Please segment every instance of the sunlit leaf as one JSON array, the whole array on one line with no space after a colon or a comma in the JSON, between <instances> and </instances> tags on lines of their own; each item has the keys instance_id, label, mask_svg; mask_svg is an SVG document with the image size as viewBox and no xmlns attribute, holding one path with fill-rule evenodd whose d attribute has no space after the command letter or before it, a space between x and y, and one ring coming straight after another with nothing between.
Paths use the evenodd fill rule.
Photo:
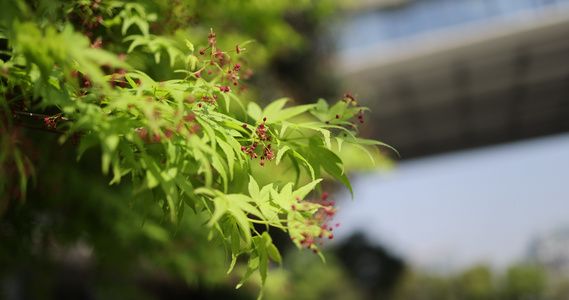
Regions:
<instances>
[{"instance_id":1,"label":"sunlit leaf","mask_svg":"<svg viewBox=\"0 0 569 300\"><path fill-rule=\"evenodd\" d=\"M252 199L256 201L260 201L261 199L260 194L259 187L257 183L254 178L250 175L249 178L248 190L250 195Z\"/></svg>"},{"instance_id":2,"label":"sunlit leaf","mask_svg":"<svg viewBox=\"0 0 569 300\"><path fill-rule=\"evenodd\" d=\"M266 118L268 123L274 123L273 119L278 119L283 108L289 100L288 98L284 98L273 101L268 105L267 105L261 114L261 116L257 119Z\"/></svg>"},{"instance_id":3,"label":"sunlit leaf","mask_svg":"<svg viewBox=\"0 0 569 300\"><path fill-rule=\"evenodd\" d=\"M254 102L249 102L248 106L247 107L247 112L250 117L254 120L260 120L262 115L262 111L259 105Z\"/></svg>"}]
</instances>

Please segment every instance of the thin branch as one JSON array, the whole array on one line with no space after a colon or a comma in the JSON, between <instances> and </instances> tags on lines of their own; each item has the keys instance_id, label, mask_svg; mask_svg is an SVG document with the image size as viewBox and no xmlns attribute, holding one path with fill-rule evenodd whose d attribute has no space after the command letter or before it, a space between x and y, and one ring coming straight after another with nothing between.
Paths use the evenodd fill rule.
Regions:
<instances>
[{"instance_id":1,"label":"thin branch","mask_svg":"<svg viewBox=\"0 0 569 300\"><path fill-rule=\"evenodd\" d=\"M19 111L15 111L13 112L19 115L36 118L40 118L42 119L52 117L52 116L41 114L26 112ZM72 119L70 119L66 117L59 117L64 121L75 121Z\"/></svg>"}]
</instances>

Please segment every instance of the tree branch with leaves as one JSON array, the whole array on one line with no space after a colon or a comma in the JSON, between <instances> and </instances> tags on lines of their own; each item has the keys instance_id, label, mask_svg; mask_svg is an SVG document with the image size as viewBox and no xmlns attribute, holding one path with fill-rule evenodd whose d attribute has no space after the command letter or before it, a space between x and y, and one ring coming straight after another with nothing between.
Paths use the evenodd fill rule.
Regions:
<instances>
[{"instance_id":1,"label":"tree branch with leaves","mask_svg":"<svg viewBox=\"0 0 569 300\"><path fill-rule=\"evenodd\" d=\"M156 13L147 10L152 5L115 1L75 1L71 2L41 1L34 5L19 0L8 3L0 14L0 37L8 41L0 62L0 151L0 214L5 214L9 206L24 202L30 181L36 181L33 161L23 154L21 142L30 130L56 133L60 144L73 143L79 159L88 149L97 148L100 152L101 173L110 175L110 185L120 185L127 180L132 186L133 201L160 207L166 220L179 224L183 218L206 217L204 229L212 241L224 244L231 254L230 273L240 256L247 257L247 270L237 288L255 271L259 271L264 285L270 260L280 264L282 259L269 234L268 230L284 230L299 248L307 248L322 256L319 246L324 240L333 239L331 220L336 212L335 205L320 188L324 175L339 181L353 193L340 153L343 145L349 144L358 148L373 161L368 146L388 146L380 142L357 137L357 127L367 109L358 105L354 96L348 93L332 106L322 99L313 104L290 106L290 99L279 99L262 108L252 99L248 99L244 82L251 74L246 56L255 49L246 41L225 49L218 44L225 37L211 29L203 46L195 47L194 42L205 37L189 36L179 40L179 31L168 22L160 23ZM293 176L261 186L257 183L262 170L272 168L276 174L292 169ZM264 225L268 231L257 232L255 224Z\"/></svg>"}]
</instances>

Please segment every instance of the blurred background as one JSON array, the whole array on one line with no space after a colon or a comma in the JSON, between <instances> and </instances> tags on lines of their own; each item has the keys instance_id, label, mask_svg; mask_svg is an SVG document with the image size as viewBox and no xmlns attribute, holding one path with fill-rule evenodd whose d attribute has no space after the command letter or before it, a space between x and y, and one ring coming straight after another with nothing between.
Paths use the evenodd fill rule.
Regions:
<instances>
[{"instance_id":1,"label":"blurred background","mask_svg":"<svg viewBox=\"0 0 569 300\"><path fill-rule=\"evenodd\" d=\"M394 168L386 172L353 175L355 199L352 203L347 192L336 196L344 199L338 218L342 225L335 234L339 242L349 244L355 232L362 233L370 244L379 245L404 262L406 270L400 273L391 297L399 299L568 299L569 257L569 120L569 1L509 0L419 0L415 1L360 1L330 33L336 47L333 65L343 88L357 93L359 102L372 108L365 133L395 147L401 154ZM367 268L374 264L376 273L385 272L378 259L361 258L359 263Z\"/></svg>"},{"instance_id":2,"label":"blurred background","mask_svg":"<svg viewBox=\"0 0 569 300\"><path fill-rule=\"evenodd\" d=\"M159 15L158 23L168 24L163 16L181 14L192 20L175 33L180 37L206 37L211 27L226 36L218 38L230 46L247 39L258 41L248 46L248 64L253 70L248 90L241 97L267 102L288 95L297 103L313 103L321 97L335 103L348 91L357 97L358 103L371 108L360 131L364 137L376 139L395 147L401 155L382 149L376 168L358 158L348 164L369 171L351 173L354 201L342 187L329 186L332 197L340 205L334 242L325 245L326 264L309 252L299 254L285 234L271 233L284 258L284 266L271 269L264 298L270 299L569 299L569 0L422 0L278 1L269 5L263 0L223 2L184 0L146 3ZM184 219L179 225L161 221L162 211L143 212L141 203L130 202L128 183L108 188L109 179L98 174L100 153L88 151L78 164L73 160L75 148L57 145L57 137L32 134L30 152L37 153L38 178L44 178L29 192L27 205L13 209L0 221L0 299L255 299L259 291L253 282L235 290L243 264L230 276L224 276L228 263L223 249L208 244L207 235L200 229L201 220ZM181 3L188 11L171 9Z\"/></svg>"},{"instance_id":3,"label":"blurred background","mask_svg":"<svg viewBox=\"0 0 569 300\"><path fill-rule=\"evenodd\" d=\"M393 146L402 154L400 158L387 151L395 162L394 167L387 170L353 174L354 202L344 190L335 195L342 205L337 219L342 225L337 229L332 247L341 267L339 273L351 275L339 281L353 283L361 299L569 299L569 117L569 1L511 0L469 0L361 1L352 3L320 26L322 48L335 50L319 55L320 68L331 72L336 91L354 93L361 104L372 108L360 130L368 137L380 140ZM327 296L315 296L310 299L348 299L343 286Z\"/></svg>"}]
</instances>

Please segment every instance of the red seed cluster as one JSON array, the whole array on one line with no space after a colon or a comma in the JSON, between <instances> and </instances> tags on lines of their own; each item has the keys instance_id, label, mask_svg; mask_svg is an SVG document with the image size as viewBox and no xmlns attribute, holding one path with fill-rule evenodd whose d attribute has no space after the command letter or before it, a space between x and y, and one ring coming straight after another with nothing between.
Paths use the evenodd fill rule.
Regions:
<instances>
[{"instance_id":1,"label":"red seed cluster","mask_svg":"<svg viewBox=\"0 0 569 300\"><path fill-rule=\"evenodd\" d=\"M73 146L77 146L78 145L79 137L81 137L77 134L74 134L73 136L73 140L72 142Z\"/></svg>"},{"instance_id":2,"label":"red seed cluster","mask_svg":"<svg viewBox=\"0 0 569 300\"><path fill-rule=\"evenodd\" d=\"M328 196L328 192L324 192L319 201L314 200L310 201L301 201L297 199L298 203L291 206L292 211L303 213L308 213L314 211L309 220L303 223L297 220L298 224L294 224L294 232L300 232L300 234L290 238L297 243L297 245L311 249L316 253L318 253L317 245L323 245L322 239L327 239L332 240L335 236L331 233L335 227L337 227L341 224L337 223L334 226L330 225L334 216L337 212L337 208L334 207L335 204L333 200L327 200Z\"/></svg>"},{"instance_id":3,"label":"red seed cluster","mask_svg":"<svg viewBox=\"0 0 569 300\"><path fill-rule=\"evenodd\" d=\"M261 159L265 159L270 160L274 159L274 149L271 149L271 144L268 144L267 146L263 148L263 152L264 152L263 156L261 156Z\"/></svg>"},{"instance_id":4,"label":"red seed cluster","mask_svg":"<svg viewBox=\"0 0 569 300\"><path fill-rule=\"evenodd\" d=\"M234 52L237 54L241 54L246 49L237 45L235 49L236 50L222 51L216 48L217 41L216 39L217 35L211 28L208 38L208 46L200 49L198 58L202 57L205 58L202 62L202 67L194 74L197 78L201 78L202 76L201 72L207 69L207 74L209 75L213 74L221 76L221 81L222 85L216 86L220 91L226 93L230 91L230 85L237 86L241 78L240 73L241 63L235 61L228 53ZM243 77L245 79L249 78L253 73L248 69L246 73ZM242 85L242 90L246 90L246 87Z\"/></svg>"},{"instance_id":5,"label":"red seed cluster","mask_svg":"<svg viewBox=\"0 0 569 300\"><path fill-rule=\"evenodd\" d=\"M230 91L230 87L226 85L225 87L223 86L217 86L215 87L219 88L220 92L222 92L226 93Z\"/></svg>"},{"instance_id":6,"label":"red seed cluster","mask_svg":"<svg viewBox=\"0 0 569 300\"><path fill-rule=\"evenodd\" d=\"M213 97L203 96L202 97L200 101L203 102L208 103L214 105L217 103L215 101L217 98L218 97L214 95ZM201 104L198 105L201 107Z\"/></svg>"},{"instance_id":7,"label":"red seed cluster","mask_svg":"<svg viewBox=\"0 0 569 300\"><path fill-rule=\"evenodd\" d=\"M210 29L211 31L209 35L208 36L208 45L209 43L210 47L215 46L216 42L216 41L215 37L217 36L213 31L213 29Z\"/></svg>"},{"instance_id":8,"label":"red seed cluster","mask_svg":"<svg viewBox=\"0 0 569 300\"><path fill-rule=\"evenodd\" d=\"M267 118L263 118L263 123L260 124L255 128L253 138L253 143L249 146L242 146L241 149L243 151L252 159L261 158L260 166L264 166L265 164L264 160L268 160L270 161L275 158L274 149L272 149L272 145L270 142L272 138L269 133L269 128L265 123ZM247 124L243 124L243 128L248 128ZM260 151L256 150L260 148Z\"/></svg>"},{"instance_id":9,"label":"red seed cluster","mask_svg":"<svg viewBox=\"0 0 569 300\"><path fill-rule=\"evenodd\" d=\"M67 5L72 7L72 10L62 20L62 22L70 22L77 25L80 32L91 39L94 37L94 30L100 26L104 21L104 12L108 10L108 7L102 7L101 0L93 0L91 4L87 4L83 2L75 1ZM101 40L95 40L91 46L94 47L99 48L103 45ZM66 5L62 5L61 9L66 10Z\"/></svg>"},{"instance_id":10,"label":"red seed cluster","mask_svg":"<svg viewBox=\"0 0 569 300\"><path fill-rule=\"evenodd\" d=\"M340 100L349 104L350 103L356 103L356 100L354 96L349 92L347 92L344 96L342 100Z\"/></svg>"},{"instance_id":11,"label":"red seed cluster","mask_svg":"<svg viewBox=\"0 0 569 300\"><path fill-rule=\"evenodd\" d=\"M256 132L257 130L257 135L260 141L270 141L271 139L271 137L267 135L268 129L263 122L257 127Z\"/></svg>"},{"instance_id":12,"label":"red seed cluster","mask_svg":"<svg viewBox=\"0 0 569 300\"><path fill-rule=\"evenodd\" d=\"M259 143L255 142L253 144L248 147L244 146L241 147L241 150L245 152L251 159L258 158L258 156L255 152L255 150Z\"/></svg>"},{"instance_id":13,"label":"red seed cluster","mask_svg":"<svg viewBox=\"0 0 569 300\"><path fill-rule=\"evenodd\" d=\"M364 110L360 109L355 113L351 112L348 116L336 114L332 120L325 121L325 124L331 124L329 123L337 124L335 120L343 121L348 120L355 117L356 121L350 121L346 128L352 129L356 129L356 122L363 124L364 122L363 118ZM340 101L346 103L346 107L351 105L357 107L357 108L361 107L357 102L355 97L349 92L347 92ZM348 136L345 133L344 136Z\"/></svg>"},{"instance_id":14,"label":"red seed cluster","mask_svg":"<svg viewBox=\"0 0 569 300\"><path fill-rule=\"evenodd\" d=\"M58 121L59 123L62 119L61 114L57 114L55 115L50 117L46 117L43 119L44 123L43 127L49 129L54 129L54 131L57 127Z\"/></svg>"}]
</instances>

